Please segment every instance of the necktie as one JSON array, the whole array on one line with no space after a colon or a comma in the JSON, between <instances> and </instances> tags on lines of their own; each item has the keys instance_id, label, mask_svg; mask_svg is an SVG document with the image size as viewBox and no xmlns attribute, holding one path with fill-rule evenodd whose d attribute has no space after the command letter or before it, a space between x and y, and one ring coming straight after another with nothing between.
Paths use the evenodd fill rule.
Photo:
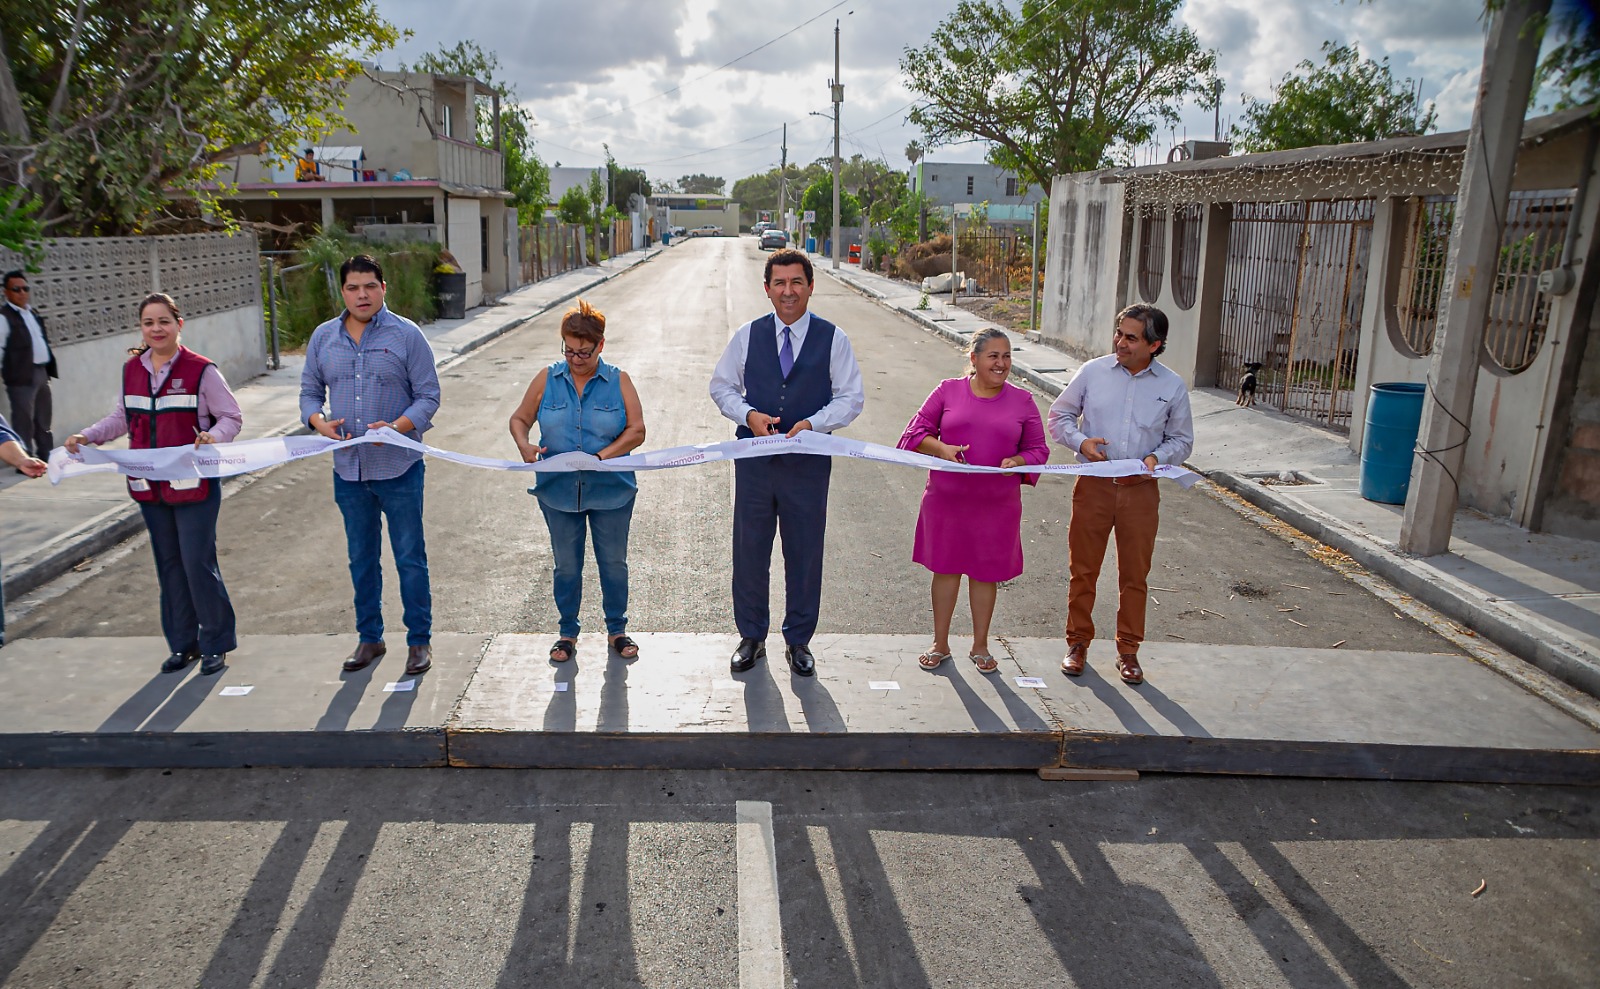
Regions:
<instances>
[{"instance_id":1,"label":"necktie","mask_svg":"<svg viewBox=\"0 0 1600 989\"><path fill-rule=\"evenodd\" d=\"M783 327L783 341L779 353L780 370L785 379L789 376L794 364L794 354L792 345L791 330L787 325Z\"/></svg>"}]
</instances>

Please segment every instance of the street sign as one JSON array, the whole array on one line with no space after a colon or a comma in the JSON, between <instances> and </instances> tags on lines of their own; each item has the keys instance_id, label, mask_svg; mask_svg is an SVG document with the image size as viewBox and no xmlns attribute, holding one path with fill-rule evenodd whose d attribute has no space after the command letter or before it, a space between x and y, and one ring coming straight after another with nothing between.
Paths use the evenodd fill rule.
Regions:
<instances>
[{"instance_id":1,"label":"street sign","mask_svg":"<svg viewBox=\"0 0 1600 989\"><path fill-rule=\"evenodd\" d=\"M815 210L806 210L803 214L802 221L808 224L816 222L816 215Z\"/></svg>"}]
</instances>

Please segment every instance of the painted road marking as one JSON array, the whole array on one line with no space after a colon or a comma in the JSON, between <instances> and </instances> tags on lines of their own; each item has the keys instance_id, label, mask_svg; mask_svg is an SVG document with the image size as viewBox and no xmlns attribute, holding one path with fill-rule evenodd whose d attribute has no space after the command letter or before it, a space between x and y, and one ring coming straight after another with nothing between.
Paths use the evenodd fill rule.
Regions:
<instances>
[{"instance_id":1,"label":"painted road marking","mask_svg":"<svg viewBox=\"0 0 1600 989\"><path fill-rule=\"evenodd\" d=\"M736 807L736 843L739 932L739 984L742 989L782 989L784 985L784 960L771 803L740 800Z\"/></svg>"}]
</instances>

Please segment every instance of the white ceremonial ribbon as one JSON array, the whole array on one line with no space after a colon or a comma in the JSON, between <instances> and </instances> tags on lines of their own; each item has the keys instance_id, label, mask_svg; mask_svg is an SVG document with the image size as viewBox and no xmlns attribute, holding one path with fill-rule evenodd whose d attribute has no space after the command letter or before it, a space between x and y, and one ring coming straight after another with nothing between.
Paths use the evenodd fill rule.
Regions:
<instances>
[{"instance_id":1,"label":"white ceremonial ribbon","mask_svg":"<svg viewBox=\"0 0 1600 989\"><path fill-rule=\"evenodd\" d=\"M420 443L387 427L341 442L318 435L298 435L228 443L132 450L105 450L83 445L77 455L58 447L50 452L47 475L53 484L84 474L107 472L164 481L231 476L342 449L372 443L389 444L462 465L484 469L541 473L583 471L620 472L668 469L718 461L794 453L855 458L922 469L966 473L1055 474L1104 477L1150 475L1175 481L1186 489L1201 479L1199 474L1179 466L1159 465L1151 472L1138 460L1031 465L1003 468L954 463L925 454L809 431L790 436L756 437L638 453L603 461L587 453L570 452L527 463L464 454Z\"/></svg>"}]
</instances>

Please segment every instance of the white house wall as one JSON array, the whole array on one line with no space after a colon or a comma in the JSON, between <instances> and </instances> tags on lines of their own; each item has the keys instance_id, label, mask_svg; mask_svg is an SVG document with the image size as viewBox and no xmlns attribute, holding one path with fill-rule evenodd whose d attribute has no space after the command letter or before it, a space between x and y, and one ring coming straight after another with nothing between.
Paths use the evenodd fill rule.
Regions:
<instances>
[{"instance_id":1,"label":"white house wall","mask_svg":"<svg viewBox=\"0 0 1600 989\"><path fill-rule=\"evenodd\" d=\"M479 200L462 197L450 197L448 201L448 227L447 240L448 248L460 264L467 277L465 305L468 309L483 305L484 289L484 272L482 266L480 218L482 214Z\"/></svg>"},{"instance_id":2,"label":"white house wall","mask_svg":"<svg viewBox=\"0 0 1600 989\"><path fill-rule=\"evenodd\" d=\"M1050 198L1040 329L1045 341L1078 357L1093 357L1109 352L1113 318L1120 307L1118 295L1121 231L1123 219L1124 186L1119 183L1101 183L1099 172L1056 177L1053 182ZM1088 231L1090 204L1097 204L1103 212L1101 245L1097 248L1091 246Z\"/></svg>"}]
</instances>

